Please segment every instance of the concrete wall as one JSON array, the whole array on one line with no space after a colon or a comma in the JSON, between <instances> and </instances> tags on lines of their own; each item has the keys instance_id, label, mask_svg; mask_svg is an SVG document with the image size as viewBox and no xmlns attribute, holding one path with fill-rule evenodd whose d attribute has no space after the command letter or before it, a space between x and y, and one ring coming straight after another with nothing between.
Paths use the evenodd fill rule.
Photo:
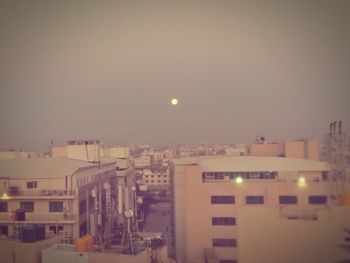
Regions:
<instances>
[{"instance_id":1,"label":"concrete wall","mask_svg":"<svg viewBox=\"0 0 350 263\"><path fill-rule=\"evenodd\" d=\"M293 158L306 159L307 157L305 150L306 146L306 141L302 140L297 140L299 141L286 141L284 144L284 153L285 157Z\"/></svg>"},{"instance_id":2,"label":"concrete wall","mask_svg":"<svg viewBox=\"0 0 350 263\"><path fill-rule=\"evenodd\" d=\"M256 207L245 207L238 210L238 245L239 263L245 263L276 262L293 263L297 262L304 263L322 263L337 262L345 259L349 259L349 253L337 246L344 243L345 232L343 231L343 227L350 228L350 209L342 207L333 207L324 218L324 220L313 221L307 220L290 220L281 218L276 208Z\"/></svg>"},{"instance_id":3,"label":"concrete wall","mask_svg":"<svg viewBox=\"0 0 350 263\"><path fill-rule=\"evenodd\" d=\"M8 239L0 240L0 249L1 253L0 258L0 263L41 263L41 250L47 248L52 245L59 242L59 238L55 237L55 238L45 240L32 243L24 243L12 240L6 240Z\"/></svg>"},{"instance_id":4,"label":"concrete wall","mask_svg":"<svg viewBox=\"0 0 350 263\"><path fill-rule=\"evenodd\" d=\"M280 145L277 143L272 143L270 144L253 144L248 147L249 150L248 155L253 156L270 156L277 157L281 154Z\"/></svg>"},{"instance_id":5,"label":"concrete wall","mask_svg":"<svg viewBox=\"0 0 350 263\"><path fill-rule=\"evenodd\" d=\"M150 252L145 250L140 253L136 255L129 255L113 253L89 253L88 259L88 263L102 263L100 262L107 263L113 263L117 262L130 263L146 263L150 262Z\"/></svg>"},{"instance_id":6,"label":"concrete wall","mask_svg":"<svg viewBox=\"0 0 350 263\"><path fill-rule=\"evenodd\" d=\"M66 157L67 155L67 147L65 146L61 146L63 147L53 147L51 153L53 158L54 157Z\"/></svg>"}]
</instances>

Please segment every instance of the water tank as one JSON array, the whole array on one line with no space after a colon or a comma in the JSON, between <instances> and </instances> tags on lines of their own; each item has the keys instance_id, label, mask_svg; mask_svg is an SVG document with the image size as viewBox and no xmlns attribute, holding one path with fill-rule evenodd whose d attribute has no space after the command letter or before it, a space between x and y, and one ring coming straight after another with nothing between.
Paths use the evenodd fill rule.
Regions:
<instances>
[{"instance_id":1,"label":"water tank","mask_svg":"<svg viewBox=\"0 0 350 263\"><path fill-rule=\"evenodd\" d=\"M22 242L27 243L31 243L36 242L36 229L34 225L26 225L22 230Z\"/></svg>"},{"instance_id":2,"label":"water tank","mask_svg":"<svg viewBox=\"0 0 350 263\"><path fill-rule=\"evenodd\" d=\"M23 209L17 209L16 212L16 220L19 221L25 221L25 210Z\"/></svg>"},{"instance_id":3,"label":"water tank","mask_svg":"<svg viewBox=\"0 0 350 263\"><path fill-rule=\"evenodd\" d=\"M88 250L88 244L84 238L80 238L75 241L75 251L80 252L87 252Z\"/></svg>"},{"instance_id":4,"label":"water tank","mask_svg":"<svg viewBox=\"0 0 350 263\"><path fill-rule=\"evenodd\" d=\"M45 240L45 225L43 224L37 224L36 226L35 224L36 236L36 240Z\"/></svg>"}]
</instances>

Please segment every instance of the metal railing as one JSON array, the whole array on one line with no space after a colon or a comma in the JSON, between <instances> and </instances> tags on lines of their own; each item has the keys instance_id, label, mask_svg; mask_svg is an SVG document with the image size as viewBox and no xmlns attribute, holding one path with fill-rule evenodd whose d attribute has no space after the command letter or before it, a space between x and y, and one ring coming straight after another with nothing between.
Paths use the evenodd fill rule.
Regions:
<instances>
[{"instance_id":1,"label":"metal railing","mask_svg":"<svg viewBox=\"0 0 350 263\"><path fill-rule=\"evenodd\" d=\"M54 222L59 221L65 221L65 220L69 221L74 220L76 219L76 215L67 213L46 213L42 214L34 213L29 213L29 212L25 214L25 220L26 222L35 221L50 221ZM0 222L3 221L16 221L16 218L14 213L0 213Z\"/></svg>"},{"instance_id":2,"label":"metal railing","mask_svg":"<svg viewBox=\"0 0 350 263\"><path fill-rule=\"evenodd\" d=\"M10 188L9 190L0 192L0 196L1 195L6 192L9 197L14 196L73 196L76 194L75 190L61 189L25 189L15 188L15 191L12 187L11 191Z\"/></svg>"}]
</instances>

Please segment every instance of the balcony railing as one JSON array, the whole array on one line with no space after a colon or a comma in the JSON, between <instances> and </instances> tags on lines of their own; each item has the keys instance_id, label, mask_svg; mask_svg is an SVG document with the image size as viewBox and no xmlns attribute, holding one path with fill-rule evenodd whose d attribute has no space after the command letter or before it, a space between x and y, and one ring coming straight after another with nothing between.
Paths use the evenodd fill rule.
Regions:
<instances>
[{"instance_id":1,"label":"balcony railing","mask_svg":"<svg viewBox=\"0 0 350 263\"><path fill-rule=\"evenodd\" d=\"M75 190L61 189L21 189L16 187L12 187L5 191L0 192L0 195L4 194L1 192L6 192L10 197L13 196L62 196L74 196L75 194Z\"/></svg>"},{"instance_id":2,"label":"balcony railing","mask_svg":"<svg viewBox=\"0 0 350 263\"><path fill-rule=\"evenodd\" d=\"M29 213L29 212L25 214L25 220L26 222L35 221L50 221L54 222L59 221L71 221L76 219L76 215L67 213L46 213L42 214L34 213ZM13 213L0 213L0 222L3 221L16 221L15 218L15 214Z\"/></svg>"}]
</instances>

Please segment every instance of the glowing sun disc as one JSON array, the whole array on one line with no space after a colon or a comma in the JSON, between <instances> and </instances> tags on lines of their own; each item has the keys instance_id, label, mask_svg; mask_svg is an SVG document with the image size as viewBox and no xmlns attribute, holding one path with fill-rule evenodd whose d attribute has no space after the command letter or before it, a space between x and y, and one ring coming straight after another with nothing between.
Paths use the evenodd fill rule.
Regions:
<instances>
[{"instance_id":1,"label":"glowing sun disc","mask_svg":"<svg viewBox=\"0 0 350 263\"><path fill-rule=\"evenodd\" d=\"M174 97L171 101L172 106L173 105L177 105L178 104L178 100L175 98Z\"/></svg>"}]
</instances>

